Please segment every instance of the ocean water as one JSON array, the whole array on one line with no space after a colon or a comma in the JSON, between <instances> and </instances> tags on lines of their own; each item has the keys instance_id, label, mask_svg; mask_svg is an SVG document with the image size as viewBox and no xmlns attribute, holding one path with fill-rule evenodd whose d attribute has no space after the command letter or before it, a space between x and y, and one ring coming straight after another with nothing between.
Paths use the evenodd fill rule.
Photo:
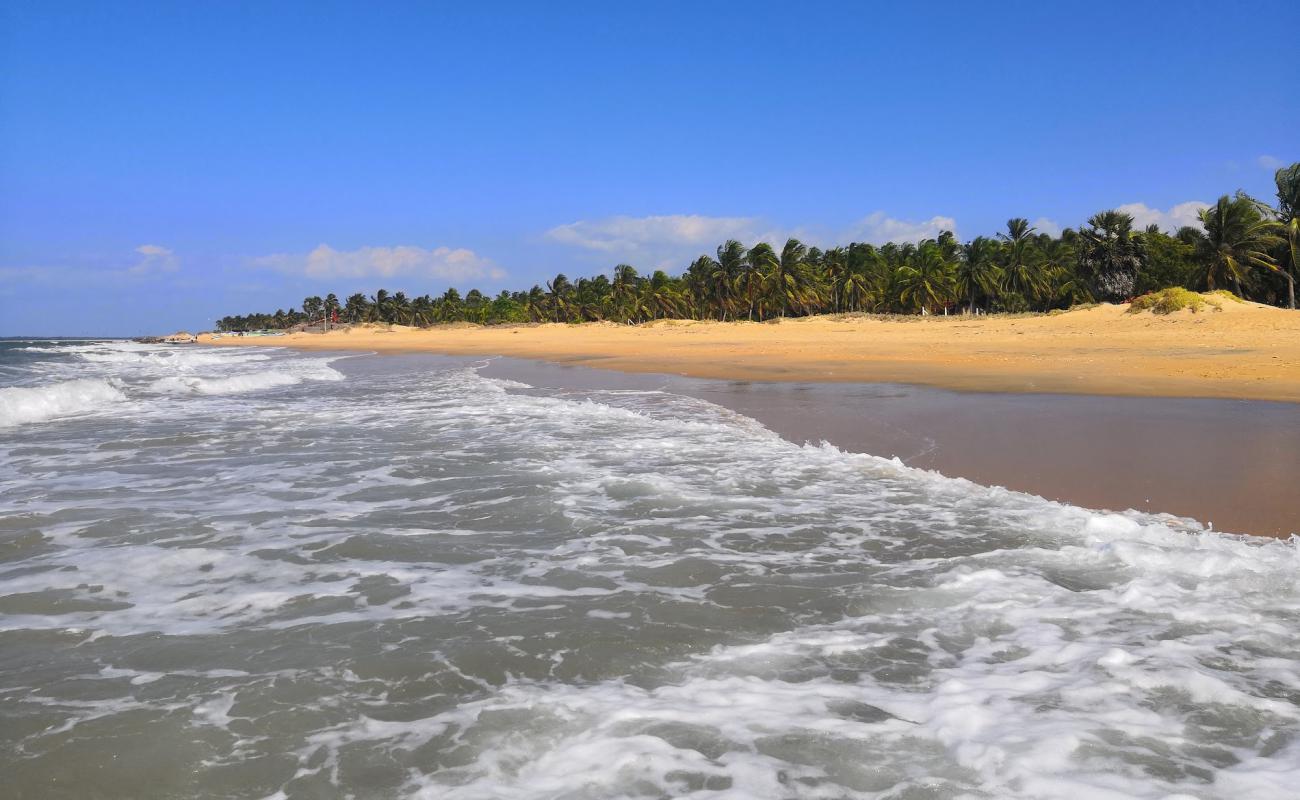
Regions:
<instances>
[{"instance_id":1,"label":"ocean water","mask_svg":"<svg viewBox=\"0 0 1300 800\"><path fill-rule=\"evenodd\" d=\"M1300 560L1294 543L1208 533L1189 519L1095 512L909 468L895 461L786 441L751 420L704 401L662 391L542 389L484 376L481 361L35 340L0 344L0 792L4 797L531 798L1293 798L1300 781Z\"/></svg>"}]
</instances>

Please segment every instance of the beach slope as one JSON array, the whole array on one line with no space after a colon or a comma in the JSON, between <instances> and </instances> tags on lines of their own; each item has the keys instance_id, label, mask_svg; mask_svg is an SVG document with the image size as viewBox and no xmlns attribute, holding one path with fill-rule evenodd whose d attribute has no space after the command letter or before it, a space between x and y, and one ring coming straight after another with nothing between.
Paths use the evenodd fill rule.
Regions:
<instances>
[{"instance_id":1,"label":"beach slope","mask_svg":"<svg viewBox=\"0 0 1300 800\"><path fill-rule=\"evenodd\" d=\"M827 316L758 323L665 320L636 326L601 323L478 327L462 325L416 329L393 326L362 326L326 333L296 333L278 337L200 337L200 342L221 345L274 345L313 349L440 353L456 355L502 355L626 371L681 374L696 377L758 381L897 382L973 391L1230 398L1300 402L1300 312L1226 299L1215 308L1169 314L1129 313L1126 305L1104 305L1046 315L975 317Z\"/></svg>"}]
</instances>

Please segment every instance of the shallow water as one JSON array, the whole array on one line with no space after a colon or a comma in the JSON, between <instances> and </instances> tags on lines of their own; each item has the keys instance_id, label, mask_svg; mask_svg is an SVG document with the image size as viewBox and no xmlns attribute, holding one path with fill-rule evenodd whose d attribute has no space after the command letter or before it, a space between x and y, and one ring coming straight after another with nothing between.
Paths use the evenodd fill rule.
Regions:
<instances>
[{"instance_id":1,"label":"shallow water","mask_svg":"<svg viewBox=\"0 0 1300 800\"><path fill-rule=\"evenodd\" d=\"M698 399L655 390L544 390L484 377L472 362L426 357L378 358L102 344L0 344L0 783L9 797L888 797L1289 797L1300 776L1300 560L1292 543L1208 534L1188 520L1098 513L905 467L898 462L785 441L750 419Z\"/></svg>"}]
</instances>

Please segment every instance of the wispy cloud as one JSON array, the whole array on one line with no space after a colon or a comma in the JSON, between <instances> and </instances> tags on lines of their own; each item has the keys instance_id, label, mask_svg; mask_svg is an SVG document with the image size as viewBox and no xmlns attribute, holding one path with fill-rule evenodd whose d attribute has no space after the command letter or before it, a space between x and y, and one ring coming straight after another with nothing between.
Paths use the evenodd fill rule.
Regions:
<instances>
[{"instance_id":1,"label":"wispy cloud","mask_svg":"<svg viewBox=\"0 0 1300 800\"><path fill-rule=\"evenodd\" d=\"M108 259L93 259L104 265L67 264L14 265L0 267L0 280L8 284L29 283L76 284L80 286L100 286L129 283L144 277L157 277L163 274L177 273L180 268L180 260L171 249L158 244L144 244L132 249L136 255L133 261L118 256Z\"/></svg>"},{"instance_id":2,"label":"wispy cloud","mask_svg":"<svg viewBox=\"0 0 1300 800\"><path fill-rule=\"evenodd\" d=\"M748 217L713 217L698 215L661 215L640 217L617 216L596 220L582 220L552 228L545 233L545 237L553 241L590 250L614 253L635 253L639 251L659 251L666 247L691 246L695 247L715 245L727 239L753 235L758 220Z\"/></svg>"},{"instance_id":3,"label":"wispy cloud","mask_svg":"<svg viewBox=\"0 0 1300 800\"><path fill-rule=\"evenodd\" d=\"M1130 203L1119 206L1116 210L1129 214L1133 217L1135 229L1141 229L1153 224L1166 232L1174 232L1185 226L1200 228L1199 212L1210 205L1204 201L1192 200L1177 204L1164 211L1150 207L1142 203Z\"/></svg>"},{"instance_id":4,"label":"wispy cloud","mask_svg":"<svg viewBox=\"0 0 1300 800\"><path fill-rule=\"evenodd\" d=\"M172 250L164 246L153 244L143 244L134 249L141 257L138 262L125 271L136 275L154 272L175 272L179 267L178 259Z\"/></svg>"},{"instance_id":5,"label":"wispy cloud","mask_svg":"<svg viewBox=\"0 0 1300 800\"><path fill-rule=\"evenodd\" d=\"M1262 155L1257 158L1257 162L1259 166L1270 171L1280 169L1289 166L1284 160L1270 155Z\"/></svg>"},{"instance_id":6,"label":"wispy cloud","mask_svg":"<svg viewBox=\"0 0 1300 800\"><path fill-rule=\"evenodd\" d=\"M319 279L364 278L373 277L390 278L402 276L435 278L452 281L486 278L496 280L507 274L490 260L468 249L442 247L427 249L416 246L364 247L348 251L336 250L326 244L322 244L305 254L276 254L250 259L253 266Z\"/></svg>"},{"instance_id":7,"label":"wispy cloud","mask_svg":"<svg viewBox=\"0 0 1300 800\"><path fill-rule=\"evenodd\" d=\"M656 215L640 217L618 216L574 222L552 228L544 233L547 240L647 266L662 267L680 267L686 260L711 250L728 239L737 239L748 245L765 241L779 247L792 236L808 244L824 247L858 241L882 244L886 242L913 242L938 236L943 230L956 230L955 219L940 215L917 221L892 217L878 210L839 232L770 224L757 217L716 217L700 215Z\"/></svg>"},{"instance_id":8,"label":"wispy cloud","mask_svg":"<svg viewBox=\"0 0 1300 800\"><path fill-rule=\"evenodd\" d=\"M876 244L917 242L929 238L937 238L944 230L956 233L956 221L952 217L934 216L927 220L917 221L889 217L884 211L876 211L861 220L848 231L846 236L839 237L841 244L851 240Z\"/></svg>"}]
</instances>

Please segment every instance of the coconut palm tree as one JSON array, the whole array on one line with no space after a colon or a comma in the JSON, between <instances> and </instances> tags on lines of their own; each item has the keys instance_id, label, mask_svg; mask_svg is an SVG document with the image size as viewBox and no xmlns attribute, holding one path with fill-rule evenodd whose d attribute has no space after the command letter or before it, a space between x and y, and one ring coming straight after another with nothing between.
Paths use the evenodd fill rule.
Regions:
<instances>
[{"instance_id":1,"label":"coconut palm tree","mask_svg":"<svg viewBox=\"0 0 1300 800\"><path fill-rule=\"evenodd\" d=\"M1278 203L1277 217L1283 228L1282 234L1286 241L1287 249L1288 270L1283 273L1288 283L1288 307L1294 310L1296 306L1295 295L1295 281L1300 275L1300 161L1288 167L1277 170L1275 174L1275 181L1277 188Z\"/></svg>"},{"instance_id":2,"label":"coconut palm tree","mask_svg":"<svg viewBox=\"0 0 1300 800\"><path fill-rule=\"evenodd\" d=\"M835 284L835 291L843 311L860 311L873 305L879 299L879 286L872 276L863 271L849 269L842 273Z\"/></svg>"},{"instance_id":3,"label":"coconut palm tree","mask_svg":"<svg viewBox=\"0 0 1300 800\"><path fill-rule=\"evenodd\" d=\"M572 309L570 308L573 291L573 286L564 274L560 273L551 281L547 283L547 297L548 303L553 313L555 322L566 321L571 321Z\"/></svg>"},{"instance_id":4,"label":"coconut palm tree","mask_svg":"<svg viewBox=\"0 0 1300 800\"><path fill-rule=\"evenodd\" d=\"M707 285L709 289L709 298L715 306L721 320L725 321L734 303L734 283L746 263L746 249L739 241L731 239L716 249L717 258L705 263Z\"/></svg>"},{"instance_id":5,"label":"coconut palm tree","mask_svg":"<svg viewBox=\"0 0 1300 800\"><path fill-rule=\"evenodd\" d=\"M993 296L1001 282L1004 274L997 262L1000 248L997 241L984 237L977 237L962 247L962 256L957 262L955 278L957 293L968 300L967 313L974 313L977 295Z\"/></svg>"},{"instance_id":6,"label":"coconut palm tree","mask_svg":"<svg viewBox=\"0 0 1300 800\"><path fill-rule=\"evenodd\" d=\"M798 240L790 237L783 247L779 258L774 261L763 282L763 293L779 312L780 317L784 317L793 309L804 311L816 298L811 289L807 261L807 247Z\"/></svg>"},{"instance_id":7,"label":"coconut palm tree","mask_svg":"<svg viewBox=\"0 0 1300 800\"><path fill-rule=\"evenodd\" d=\"M1222 282L1232 282L1237 296L1243 296L1242 283L1248 280L1251 267L1276 272L1282 272L1268 250L1282 243L1280 223L1261 214L1257 202L1239 192L1235 197L1221 196L1215 205L1202 210L1199 215L1204 231L1198 244L1198 250L1206 265L1206 284L1211 291Z\"/></svg>"},{"instance_id":8,"label":"coconut palm tree","mask_svg":"<svg viewBox=\"0 0 1300 800\"><path fill-rule=\"evenodd\" d=\"M639 277L635 268L627 264L620 264L614 268L614 273L609 300L612 307L610 316L623 321L631 321L635 315L633 310L637 303Z\"/></svg>"},{"instance_id":9,"label":"coconut palm tree","mask_svg":"<svg viewBox=\"0 0 1300 800\"><path fill-rule=\"evenodd\" d=\"M744 303L748 310L748 319L754 320L756 312L761 320L763 313L764 287L768 276L777 267L778 258L772 246L764 241L752 246L748 252L735 283L735 297Z\"/></svg>"},{"instance_id":10,"label":"coconut palm tree","mask_svg":"<svg viewBox=\"0 0 1300 800\"><path fill-rule=\"evenodd\" d=\"M1003 272L1004 288L1008 293L1022 298L1032 307L1047 291L1048 282L1033 234L1035 230L1025 218L1012 218L1007 221L1007 233L997 235L1002 240Z\"/></svg>"},{"instance_id":11,"label":"coconut palm tree","mask_svg":"<svg viewBox=\"0 0 1300 800\"><path fill-rule=\"evenodd\" d=\"M443 323L457 321L461 318L463 306L463 300L458 290L450 286L436 302L436 319Z\"/></svg>"},{"instance_id":12,"label":"coconut palm tree","mask_svg":"<svg viewBox=\"0 0 1300 800\"><path fill-rule=\"evenodd\" d=\"M306 315L308 324L311 324L321 316L324 305L323 300L318 296L311 296L304 299L302 306L304 314Z\"/></svg>"},{"instance_id":13,"label":"coconut palm tree","mask_svg":"<svg viewBox=\"0 0 1300 800\"><path fill-rule=\"evenodd\" d=\"M364 294L360 293L354 293L348 297L344 304L343 315L349 322L358 323L365 321L368 310L368 302Z\"/></svg>"},{"instance_id":14,"label":"coconut palm tree","mask_svg":"<svg viewBox=\"0 0 1300 800\"><path fill-rule=\"evenodd\" d=\"M955 296L955 265L943 258L942 248L933 240L926 240L916 251L907 264L897 271L898 296L903 306L911 310L932 313L936 309L947 305Z\"/></svg>"},{"instance_id":15,"label":"coconut palm tree","mask_svg":"<svg viewBox=\"0 0 1300 800\"><path fill-rule=\"evenodd\" d=\"M842 289L850 274L848 251L840 246L826 251L822 254L821 265L823 276L830 293L831 310L835 313L841 313L844 309L844 302Z\"/></svg>"},{"instance_id":16,"label":"coconut palm tree","mask_svg":"<svg viewBox=\"0 0 1300 800\"><path fill-rule=\"evenodd\" d=\"M681 298L674 281L663 270L656 270L650 279L641 283L640 305L647 313L650 319L656 319L680 316L681 308Z\"/></svg>"},{"instance_id":17,"label":"coconut palm tree","mask_svg":"<svg viewBox=\"0 0 1300 800\"><path fill-rule=\"evenodd\" d=\"M390 297L388 292L383 289L379 289L371 299L369 308L370 312L369 321L385 322L389 321L389 309Z\"/></svg>"}]
</instances>

